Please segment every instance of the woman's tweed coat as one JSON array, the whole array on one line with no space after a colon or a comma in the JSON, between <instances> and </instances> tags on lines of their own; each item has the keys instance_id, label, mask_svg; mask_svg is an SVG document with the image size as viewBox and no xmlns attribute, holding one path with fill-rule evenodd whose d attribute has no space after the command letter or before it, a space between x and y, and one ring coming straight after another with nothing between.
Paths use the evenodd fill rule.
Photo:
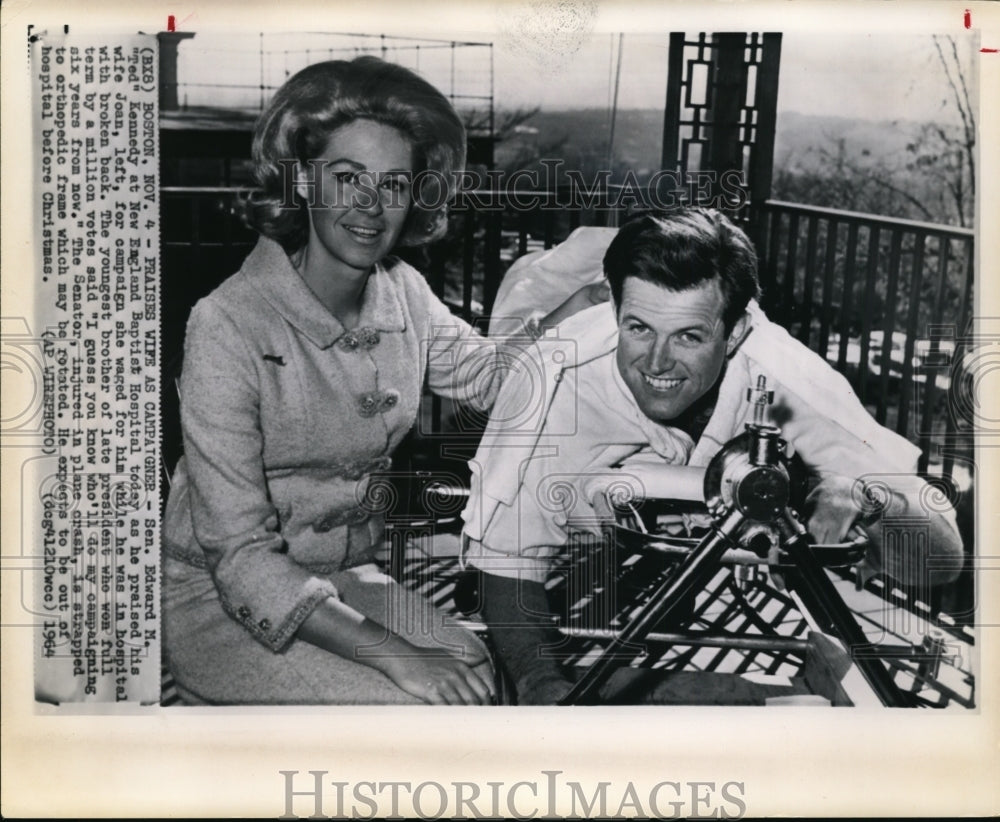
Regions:
<instances>
[{"instance_id":1,"label":"woman's tweed coat","mask_svg":"<svg viewBox=\"0 0 1000 822\"><path fill-rule=\"evenodd\" d=\"M370 565L383 540L384 517L367 491L371 473L388 470L392 453L415 422L425 376L433 392L489 408L500 381L495 348L454 315L435 297L419 272L402 262L376 267L365 287L358 326L347 332L313 295L278 244L262 237L239 271L194 307L188 324L180 388L184 454L175 472L165 516L164 642L167 658L182 690L191 698L212 701L355 701L393 699L382 692L346 693L391 682L377 672L310 646L296 651L327 670L314 676L322 681L342 674L348 680L327 691L292 693L281 669L290 646L307 645L293 638L298 627L316 605L346 585L355 595L354 607L381 621L410 596ZM433 636L413 639L424 644L440 642L445 634L431 629ZM238 672L255 680L232 691Z\"/></svg>"}]
</instances>

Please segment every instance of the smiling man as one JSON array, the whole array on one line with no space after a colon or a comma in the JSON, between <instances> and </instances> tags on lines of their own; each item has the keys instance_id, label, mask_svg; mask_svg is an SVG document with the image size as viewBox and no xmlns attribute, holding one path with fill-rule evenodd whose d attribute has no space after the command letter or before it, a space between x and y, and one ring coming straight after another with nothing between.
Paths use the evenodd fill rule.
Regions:
<instances>
[{"instance_id":1,"label":"smiling man","mask_svg":"<svg viewBox=\"0 0 1000 822\"><path fill-rule=\"evenodd\" d=\"M872 544L868 564L910 584L938 584L956 576L963 551L952 511L930 510L920 503L928 488L915 473L919 452L911 443L878 425L860 403L843 377L765 316L755 302L759 294L756 256L748 237L720 212L691 208L663 217L644 216L627 224L612 238L602 261L612 301L583 310L560 325L556 335L541 339L533 360L507 377L474 462L470 502L465 511L466 561L482 571L483 614L522 704L551 704L570 687L562 667L540 647L557 645L561 637L552 625L544 587L552 559L576 533L599 534L605 491L614 482L640 483L663 465L684 466L666 495L690 499L699 495L705 467L726 442L741 433L753 414L745 393L763 375L776 395L771 415L812 476L805 511L811 533L820 542L841 541L854 524L864 525ZM866 478L890 490L882 516L919 518L930 538L925 543L885 548L863 491ZM559 273L558 251L544 261L545 271Z\"/></svg>"}]
</instances>

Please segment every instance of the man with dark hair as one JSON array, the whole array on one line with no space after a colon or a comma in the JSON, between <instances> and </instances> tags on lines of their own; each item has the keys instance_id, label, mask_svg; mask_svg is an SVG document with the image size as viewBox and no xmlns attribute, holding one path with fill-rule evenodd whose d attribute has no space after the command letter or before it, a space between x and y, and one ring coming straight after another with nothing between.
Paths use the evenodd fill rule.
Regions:
<instances>
[{"instance_id":1,"label":"man with dark hair","mask_svg":"<svg viewBox=\"0 0 1000 822\"><path fill-rule=\"evenodd\" d=\"M632 220L619 230L605 253L603 264L615 305L621 304L625 278L635 277L664 287L672 291L682 291L716 279L726 303L723 318L727 330L731 330L751 300L759 297L756 254L748 237L720 212L693 208L679 212L667 220L647 215Z\"/></svg>"},{"instance_id":2,"label":"man with dark hair","mask_svg":"<svg viewBox=\"0 0 1000 822\"><path fill-rule=\"evenodd\" d=\"M759 295L755 253L748 237L720 213L694 209L679 213L667 222L648 215L625 225L611 243L604 257L604 267L620 327L616 360L618 371L642 412L652 420L686 430L693 424L691 413L702 409L711 400L727 354L732 352L746 331L748 303ZM670 333L655 334L658 325ZM664 299L664 291L670 292L670 300Z\"/></svg>"},{"instance_id":3,"label":"man with dark hair","mask_svg":"<svg viewBox=\"0 0 1000 822\"><path fill-rule=\"evenodd\" d=\"M763 375L776 394L772 413L790 447L810 471L814 485L805 503L809 529L818 542L841 541L854 524L864 524L872 545L868 563L907 583L941 583L957 575L962 549L952 511L929 511L920 503L927 486L915 473L919 449L877 424L859 402L845 379L764 315L754 300L759 294L756 256L747 236L720 212L691 208L663 217L644 216L627 224L609 241L603 263L612 302L584 309L560 325L555 334L541 338L533 359L507 377L475 459L470 501L465 513L466 561L482 573L483 614L522 704L551 704L570 687L558 661L540 654L541 646L558 644L560 636L551 623L544 585L552 559L577 531L600 533L600 517L609 515L605 492L617 482L663 487L663 467L667 465L667 496L699 499L706 465L725 443L743 431L752 414L745 392ZM930 531L930 545L882 546L879 524L860 523L864 495L857 493L858 482L875 474L893 491L882 514L925 517ZM535 263L552 276L560 272L557 248ZM928 556L936 559L936 576L929 577Z\"/></svg>"}]
</instances>

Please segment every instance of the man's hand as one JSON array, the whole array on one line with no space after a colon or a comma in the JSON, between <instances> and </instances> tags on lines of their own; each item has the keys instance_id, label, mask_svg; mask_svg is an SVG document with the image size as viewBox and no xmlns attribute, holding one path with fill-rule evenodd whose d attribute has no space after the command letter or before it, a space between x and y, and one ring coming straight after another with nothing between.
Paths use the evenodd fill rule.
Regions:
<instances>
[{"instance_id":1,"label":"man's hand","mask_svg":"<svg viewBox=\"0 0 1000 822\"><path fill-rule=\"evenodd\" d=\"M600 281L586 285L576 291L555 309L547 315L539 319L538 327L541 332L555 326L577 313L594 305L606 302L610 299L610 288L606 279L602 278Z\"/></svg>"},{"instance_id":2,"label":"man's hand","mask_svg":"<svg viewBox=\"0 0 1000 822\"><path fill-rule=\"evenodd\" d=\"M616 509L622 509L631 503L641 502L646 495L643 483L633 471L611 469L591 476L581 475L583 493L593 509L598 520L603 524L609 525L614 523L617 517Z\"/></svg>"},{"instance_id":3,"label":"man's hand","mask_svg":"<svg viewBox=\"0 0 1000 822\"><path fill-rule=\"evenodd\" d=\"M881 542L879 533L871 527L885 509L892 507L906 507L906 499L884 486L880 489L887 499L877 500L870 495L861 481L841 476L829 476L811 491L804 504L808 529L818 544L843 543L853 525L862 526L869 542L866 556L855 566L856 576L856 586L859 590L872 577L884 571L881 553Z\"/></svg>"},{"instance_id":4,"label":"man's hand","mask_svg":"<svg viewBox=\"0 0 1000 822\"><path fill-rule=\"evenodd\" d=\"M863 503L865 498L857 480L841 476L829 476L820 482L806 498L804 508L808 529L818 544L833 544L843 542L852 526L863 517L876 513L873 509L868 511Z\"/></svg>"}]
</instances>

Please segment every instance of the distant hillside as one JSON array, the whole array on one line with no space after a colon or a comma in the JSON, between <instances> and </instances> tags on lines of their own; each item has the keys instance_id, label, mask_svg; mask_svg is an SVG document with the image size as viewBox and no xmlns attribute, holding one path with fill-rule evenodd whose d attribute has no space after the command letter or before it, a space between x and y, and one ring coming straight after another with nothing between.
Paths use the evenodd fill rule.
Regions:
<instances>
[{"instance_id":1,"label":"distant hillside","mask_svg":"<svg viewBox=\"0 0 1000 822\"><path fill-rule=\"evenodd\" d=\"M776 127L775 168L787 170L814 169L819 163L819 151L836 152L838 141L843 140L846 152L853 156L867 157L872 161L889 159L904 152L920 124L910 121L875 121L835 116L806 115L795 112L783 112L778 114Z\"/></svg>"},{"instance_id":2,"label":"distant hillside","mask_svg":"<svg viewBox=\"0 0 1000 822\"><path fill-rule=\"evenodd\" d=\"M928 124L909 120L883 121L808 115L785 111L778 118L771 196L775 199L952 225L971 225L974 212L974 186L970 176L971 162L956 129L946 124Z\"/></svg>"},{"instance_id":3,"label":"distant hillside","mask_svg":"<svg viewBox=\"0 0 1000 822\"><path fill-rule=\"evenodd\" d=\"M596 108L539 112L524 123L524 127L501 142L496 151L497 165L503 169L530 165L531 161L547 157L561 158L568 168L580 169L589 173L606 166L609 131L609 114L607 110ZM632 168L637 175L648 176L659 168L661 151L663 111L634 109L618 111L615 133L615 169Z\"/></svg>"},{"instance_id":4,"label":"distant hillside","mask_svg":"<svg viewBox=\"0 0 1000 822\"><path fill-rule=\"evenodd\" d=\"M836 151L838 139L844 141L846 152L883 160L902 152L918 124L911 122L874 121L836 116L805 115L794 112L781 112L777 119L775 155L776 168L812 169L818 164L821 150ZM541 111L525 122L521 128L498 145L496 155L498 166L510 168L513 162L549 155L562 158L568 167L592 170L605 167L609 132L609 114L606 108ZM647 176L659 168L662 148L663 111L659 110L626 109L618 112L615 135L614 164L617 173L629 167L640 177Z\"/></svg>"}]
</instances>

